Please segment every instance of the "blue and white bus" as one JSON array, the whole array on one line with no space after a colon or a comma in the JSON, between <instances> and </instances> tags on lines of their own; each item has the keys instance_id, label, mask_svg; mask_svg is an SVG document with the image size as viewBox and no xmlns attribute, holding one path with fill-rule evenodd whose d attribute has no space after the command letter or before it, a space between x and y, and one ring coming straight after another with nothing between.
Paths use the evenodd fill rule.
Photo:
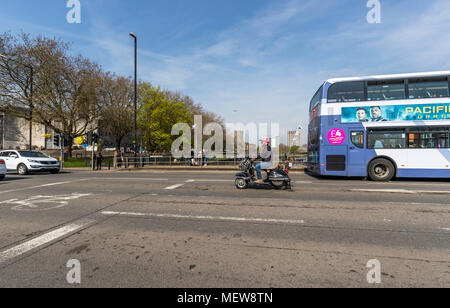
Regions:
<instances>
[{"instance_id":1,"label":"blue and white bus","mask_svg":"<svg viewBox=\"0 0 450 308\"><path fill-rule=\"evenodd\" d=\"M450 178L450 147L449 143L450 125L450 71L374 76L358 78L341 78L327 80L320 88L311 101L308 146L308 170L314 174L328 176L367 177L376 181L388 181L395 177L428 178Z\"/></svg>"}]
</instances>

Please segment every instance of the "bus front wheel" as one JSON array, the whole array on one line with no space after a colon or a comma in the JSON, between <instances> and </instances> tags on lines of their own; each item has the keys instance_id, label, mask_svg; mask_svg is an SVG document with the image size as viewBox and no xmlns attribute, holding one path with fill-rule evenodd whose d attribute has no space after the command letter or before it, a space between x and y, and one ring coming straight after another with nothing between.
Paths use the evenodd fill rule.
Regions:
<instances>
[{"instance_id":1,"label":"bus front wheel","mask_svg":"<svg viewBox=\"0 0 450 308\"><path fill-rule=\"evenodd\" d=\"M374 181L385 182L392 180L395 175L395 168L393 164L389 160L385 159L375 159L369 166L369 175L370 179Z\"/></svg>"}]
</instances>

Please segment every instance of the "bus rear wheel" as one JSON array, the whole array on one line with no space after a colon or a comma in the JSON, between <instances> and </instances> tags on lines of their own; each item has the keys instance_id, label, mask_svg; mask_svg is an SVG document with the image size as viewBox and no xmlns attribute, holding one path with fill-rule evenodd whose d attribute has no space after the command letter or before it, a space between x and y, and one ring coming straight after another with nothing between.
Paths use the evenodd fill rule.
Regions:
<instances>
[{"instance_id":1,"label":"bus rear wheel","mask_svg":"<svg viewBox=\"0 0 450 308\"><path fill-rule=\"evenodd\" d=\"M393 163L386 159L375 159L369 166L369 176L371 180L381 182L386 182L390 181L394 178L395 174L395 168L393 164Z\"/></svg>"}]
</instances>

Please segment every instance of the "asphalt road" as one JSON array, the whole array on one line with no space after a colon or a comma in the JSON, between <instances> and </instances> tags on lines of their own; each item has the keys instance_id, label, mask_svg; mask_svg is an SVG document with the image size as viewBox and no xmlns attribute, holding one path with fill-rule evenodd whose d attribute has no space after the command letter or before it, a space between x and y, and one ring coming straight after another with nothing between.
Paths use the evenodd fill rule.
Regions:
<instances>
[{"instance_id":1,"label":"asphalt road","mask_svg":"<svg viewBox=\"0 0 450 308\"><path fill-rule=\"evenodd\" d=\"M56 175L39 174L23 177L9 174L6 181L0 182L0 287L219 287L450 287L450 181L404 180L381 184L358 179L315 178L305 174L292 174L294 191L281 191L256 187L245 191L235 190L232 172L158 172L75 172ZM67 281L67 261L77 259L81 266L81 284L70 285ZM381 284L369 284L367 280L367 262L374 259L381 263Z\"/></svg>"}]
</instances>

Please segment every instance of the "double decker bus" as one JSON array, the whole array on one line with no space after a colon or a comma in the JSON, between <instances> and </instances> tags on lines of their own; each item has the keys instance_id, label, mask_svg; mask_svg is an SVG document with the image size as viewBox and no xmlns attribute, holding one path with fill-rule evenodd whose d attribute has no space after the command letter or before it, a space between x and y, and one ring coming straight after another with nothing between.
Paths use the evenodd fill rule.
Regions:
<instances>
[{"instance_id":1,"label":"double decker bus","mask_svg":"<svg viewBox=\"0 0 450 308\"><path fill-rule=\"evenodd\" d=\"M450 147L449 143L450 127L450 71L374 76L366 77L329 79L325 82L316 93L310 103L310 116L308 146L308 170L314 174L326 176L366 177L376 181L389 181L395 177L422 178L450 178Z\"/></svg>"}]
</instances>

